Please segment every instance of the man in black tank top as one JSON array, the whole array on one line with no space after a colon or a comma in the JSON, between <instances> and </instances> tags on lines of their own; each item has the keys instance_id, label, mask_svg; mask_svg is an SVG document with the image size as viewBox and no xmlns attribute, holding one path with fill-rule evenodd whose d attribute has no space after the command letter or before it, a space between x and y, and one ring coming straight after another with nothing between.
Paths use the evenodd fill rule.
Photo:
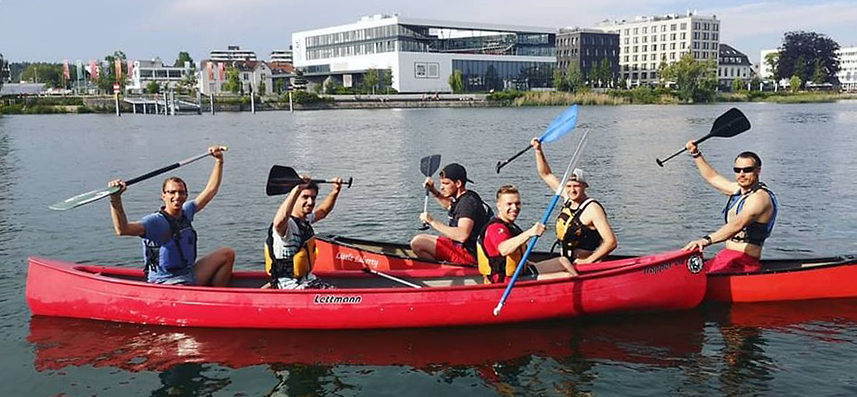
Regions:
<instances>
[{"instance_id":1,"label":"man in black tank top","mask_svg":"<svg viewBox=\"0 0 857 397\"><path fill-rule=\"evenodd\" d=\"M535 150L538 174L553 192L563 183L565 187L561 194L566 201L564 205L570 215L565 233L570 233L573 227L578 228L579 242L583 242L562 253L576 264L583 264L596 262L602 260L617 247L617 241L610 225L604 208L596 201L591 200L586 194L586 189L589 185L582 170L575 168L568 181L560 181L552 172L543 152L538 138L532 138L531 144ZM568 239L557 237L562 241Z\"/></svg>"}]
</instances>

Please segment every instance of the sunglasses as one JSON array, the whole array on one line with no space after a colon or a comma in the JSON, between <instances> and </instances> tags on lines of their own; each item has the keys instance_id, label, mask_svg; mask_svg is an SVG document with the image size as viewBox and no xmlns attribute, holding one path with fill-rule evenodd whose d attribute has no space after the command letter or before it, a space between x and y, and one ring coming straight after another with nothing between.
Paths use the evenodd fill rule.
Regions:
<instances>
[{"instance_id":1,"label":"sunglasses","mask_svg":"<svg viewBox=\"0 0 857 397\"><path fill-rule=\"evenodd\" d=\"M738 174L743 172L743 173L747 174L751 173L755 171L757 167L753 166L748 166L750 167L733 167L733 169L734 173Z\"/></svg>"}]
</instances>

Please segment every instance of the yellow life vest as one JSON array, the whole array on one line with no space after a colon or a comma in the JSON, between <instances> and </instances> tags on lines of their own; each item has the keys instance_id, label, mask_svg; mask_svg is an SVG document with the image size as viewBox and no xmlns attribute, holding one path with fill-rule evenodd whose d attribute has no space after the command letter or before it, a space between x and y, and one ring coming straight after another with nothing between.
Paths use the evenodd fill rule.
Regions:
<instances>
[{"instance_id":1,"label":"yellow life vest","mask_svg":"<svg viewBox=\"0 0 857 397\"><path fill-rule=\"evenodd\" d=\"M265 268L267 273L273 277L277 278L281 277L300 278L311 272L316 258L318 254L316 243L311 226L306 230L300 230L298 234L302 237L303 242L291 258L276 258L273 252L274 237L273 224L268 229L268 233L264 247Z\"/></svg>"},{"instance_id":2,"label":"yellow life vest","mask_svg":"<svg viewBox=\"0 0 857 397\"><path fill-rule=\"evenodd\" d=\"M600 235L597 231L589 229L581 223L580 218L586 207L591 203L601 204L591 198L588 198L580 204L576 210L571 209L571 200L567 201L563 206L556 220L555 228L557 236L557 242L560 246L562 255L572 259L574 249L579 248L591 251L595 250L601 243L602 239Z\"/></svg>"},{"instance_id":3,"label":"yellow life vest","mask_svg":"<svg viewBox=\"0 0 857 397\"><path fill-rule=\"evenodd\" d=\"M510 232L510 238L514 237L523 232L515 224L505 222L495 216L488 222L479 235L477 242L477 262L480 273L483 274L485 283L487 284L499 282L504 282L506 277L513 275L525 251L523 245L519 246L510 254L506 256L489 256L484 246L484 239L488 228L491 224L498 223L504 224Z\"/></svg>"}]
</instances>

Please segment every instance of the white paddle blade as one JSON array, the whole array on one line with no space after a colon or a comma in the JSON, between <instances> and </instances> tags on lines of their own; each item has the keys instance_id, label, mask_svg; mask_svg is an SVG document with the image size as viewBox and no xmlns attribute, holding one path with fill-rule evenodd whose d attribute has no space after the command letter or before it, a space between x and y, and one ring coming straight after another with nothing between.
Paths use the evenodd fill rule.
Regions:
<instances>
[{"instance_id":1,"label":"white paddle blade","mask_svg":"<svg viewBox=\"0 0 857 397\"><path fill-rule=\"evenodd\" d=\"M53 204L49 207L51 210L62 211L70 209L99 200L119 191L120 187L116 186L117 187L109 187L95 190L78 195Z\"/></svg>"}]
</instances>

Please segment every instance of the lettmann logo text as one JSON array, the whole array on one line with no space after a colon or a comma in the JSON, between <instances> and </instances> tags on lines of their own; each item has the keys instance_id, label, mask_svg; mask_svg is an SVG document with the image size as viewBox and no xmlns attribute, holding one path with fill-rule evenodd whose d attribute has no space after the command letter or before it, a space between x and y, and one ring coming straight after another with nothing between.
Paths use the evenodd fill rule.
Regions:
<instances>
[{"instance_id":1,"label":"lettmann logo text","mask_svg":"<svg viewBox=\"0 0 857 397\"><path fill-rule=\"evenodd\" d=\"M360 304L362 300L362 296L357 295L355 296L346 296L324 295L315 295L314 300L314 304Z\"/></svg>"}]
</instances>

